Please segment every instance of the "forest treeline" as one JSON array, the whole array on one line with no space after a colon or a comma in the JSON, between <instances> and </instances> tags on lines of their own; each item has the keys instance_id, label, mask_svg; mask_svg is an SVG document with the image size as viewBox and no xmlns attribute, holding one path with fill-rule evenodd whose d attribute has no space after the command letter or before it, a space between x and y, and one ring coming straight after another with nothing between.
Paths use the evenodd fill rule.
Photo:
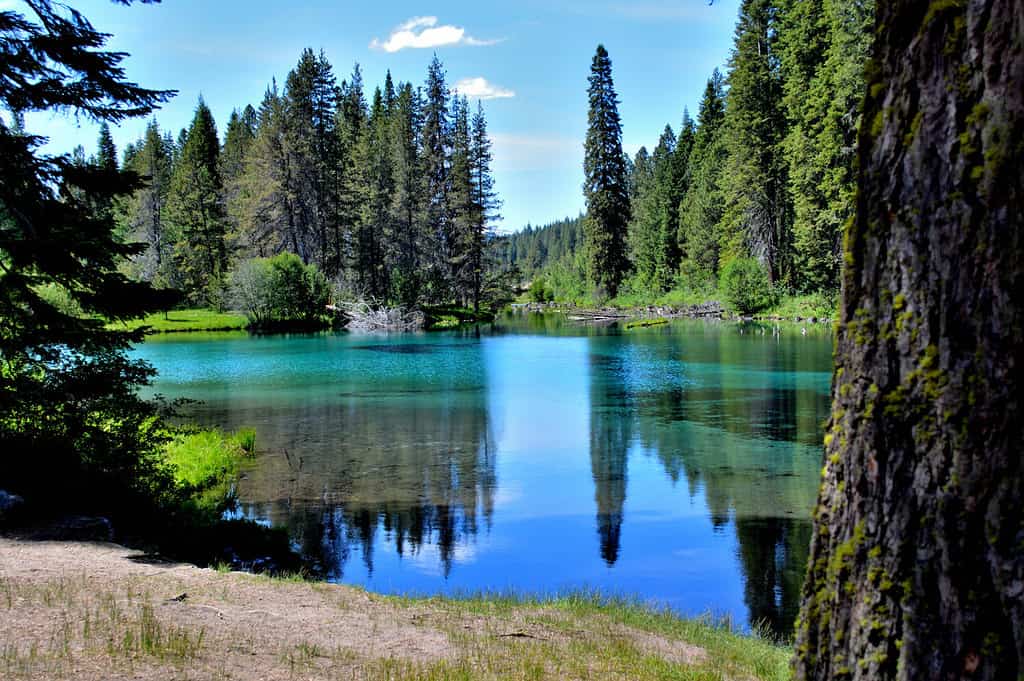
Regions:
<instances>
[{"instance_id":1,"label":"forest treeline","mask_svg":"<svg viewBox=\"0 0 1024 681\"><path fill-rule=\"evenodd\" d=\"M256 276L273 268L267 259L287 253L297 255L308 269L306 298L319 300L326 281L338 295L390 304L412 305L454 303L476 307L508 288L488 275L489 239L499 205L491 173L491 146L482 104L471 111L467 98L449 90L441 62L434 56L423 87L393 82L390 72L367 100L359 65L339 84L326 55L306 49L280 88L274 79L258 107L246 106L232 112L221 142L213 115L201 98L190 126L175 136L152 119L141 139L127 146L120 160L106 125L101 129L98 153L88 161L79 149L78 162L133 171L147 180L134 194L99 208L115 220L124 241L145 243L145 251L127 264L128 273L138 280L181 291L188 305L204 307L241 307L268 278Z\"/></svg>"},{"instance_id":2,"label":"forest treeline","mask_svg":"<svg viewBox=\"0 0 1024 681\"><path fill-rule=\"evenodd\" d=\"M589 199L587 216L527 230L503 240L502 260L531 276L542 275L560 298L573 299L621 295L653 299L675 290L712 294L728 276L768 287L776 294L813 293L832 295L839 289L843 227L854 215L856 146L875 3L831 0L744 0L740 8L732 54L725 74L716 69L707 80L695 121L685 109L677 128L667 125L652 149L643 146L633 157L600 156L606 149L621 150L621 130L609 56L600 47L591 71L588 147L587 192L593 194L590 178L599 178L603 186ZM614 251L600 256L605 264L595 264L593 246L605 238ZM761 275L751 276L751 260Z\"/></svg>"}]
</instances>

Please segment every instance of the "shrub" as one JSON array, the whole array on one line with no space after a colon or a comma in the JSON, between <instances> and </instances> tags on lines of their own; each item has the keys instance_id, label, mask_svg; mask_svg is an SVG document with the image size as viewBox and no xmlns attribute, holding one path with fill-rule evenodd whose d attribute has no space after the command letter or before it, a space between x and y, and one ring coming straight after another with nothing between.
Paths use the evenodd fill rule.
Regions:
<instances>
[{"instance_id":1,"label":"shrub","mask_svg":"<svg viewBox=\"0 0 1024 681\"><path fill-rule=\"evenodd\" d=\"M528 290L529 299L533 302L541 303L550 302L555 298L553 292L548 286L546 280L542 277L535 277Z\"/></svg>"},{"instance_id":2,"label":"shrub","mask_svg":"<svg viewBox=\"0 0 1024 681\"><path fill-rule=\"evenodd\" d=\"M283 253L268 259L255 259L244 262L232 274L232 288L235 302L255 326L291 322L314 323L319 321L324 315L329 296L329 286L326 279L314 265L305 265L297 255L290 253Z\"/></svg>"},{"instance_id":3,"label":"shrub","mask_svg":"<svg viewBox=\"0 0 1024 681\"><path fill-rule=\"evenodd\" d=\"M730 307L740 314L750 314L774 305L776 296L767 272L757 260L749 258L738 258L731 261L722 269L720 283L721 291Z\"/></svg>"}]
</instances>

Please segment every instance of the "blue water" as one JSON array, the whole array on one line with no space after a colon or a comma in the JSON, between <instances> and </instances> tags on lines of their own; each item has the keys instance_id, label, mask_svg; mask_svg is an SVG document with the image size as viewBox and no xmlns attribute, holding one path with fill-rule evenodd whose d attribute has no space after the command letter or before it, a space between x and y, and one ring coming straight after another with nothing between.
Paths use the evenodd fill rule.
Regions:
<instances>
[{"instance_id":1,"label":"blue water","mask_svg":"<svg viewBox=\"0 0 1024 681\"><path fill-rule=\"evenodd\" d=\"M315 335L252 337L242 334L170 337L145 343L135 352L159 369L155 392L202 401L186 408L190 418L228 429L255 427L259 457L245 470L239 489L240 515L287 528L297 547L336 580L384 592L423 593L507 590L545 592L590 587L667 604L685 614L718 613L742 626L763 623L783 635L791 630L804 572L821 457L822 424L829 409L831 338L825 331L786 327L776 336L769 327L688 321L633 331L575 325L560 317L510 316L479 330L397 336Z\"/></svg>"}]
</instances>

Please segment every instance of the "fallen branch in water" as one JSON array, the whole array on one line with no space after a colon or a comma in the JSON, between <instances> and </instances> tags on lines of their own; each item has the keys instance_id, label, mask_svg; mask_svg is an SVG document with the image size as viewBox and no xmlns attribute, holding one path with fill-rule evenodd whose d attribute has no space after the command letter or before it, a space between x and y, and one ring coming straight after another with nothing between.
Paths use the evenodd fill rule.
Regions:
<instances>
[{"instance_id":1,"label":"fallen branch in water","mask_svg":"<svg viewBox=\"0 0 1024 681\"><path fill-rule=\"evenodd\" d=\"M374 305L363 300L339 302L334 309L344 315L347 320L346 328L353 331L386 331L405 332L421 330L426 322L422 311L398 306L390 307L382 305Z\"/></svg>"}]
</instances>

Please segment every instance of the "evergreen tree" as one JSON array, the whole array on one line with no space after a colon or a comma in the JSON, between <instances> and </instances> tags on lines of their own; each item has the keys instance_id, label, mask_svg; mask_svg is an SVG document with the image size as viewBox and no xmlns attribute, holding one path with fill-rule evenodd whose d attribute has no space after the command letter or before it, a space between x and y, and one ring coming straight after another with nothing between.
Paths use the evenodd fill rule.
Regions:
<instances>
[{"instance_id":1,"label":"evergreen tree","mask_svg":"<svg viewBox=\"0 0 1024 681\"><path fill-rule=\"evenodd\" d=\"M234 243L242 243L241 224L243 196L246 190L245 181L246 164L255 142L257 119L256 110L248 104L240 115L237 110L233 110L226 129L224 144L220 156L220 168L224 191L225 207L229 222L229 238Z\"/></svg>"},{"instance_id":2,"label":"evergreen tree","mask_svg":"<svg viewBox=\"0 0 1024 681\"><path fill-rule=\"evenodd\" d=\"M118 164L116 147L112 137L109 125L105 120L100 126L98 142L98 149L96 157L96 165L104 171L113 172L118 170Z\"/></svg>"},{"instance_id":3,"label":"evergreen tree","mask_svg":"<svg viewBox=\"0 0 1024 681\"><path fill-rule=\"evenodd\" d=\"M4 25L0 89L0 110L13 113L10 119L0 115L0 317L0 486L53 513L70 506L79 512L108 514L131 495L148 495L170 490L169 478L160 477L156 441L152 434L153 408L138 397L138 389L152 375L148 365L128 358L129 345L142 340L142 334L108 326L108 320L125 321L163 307L167 301L148 284L129 281L118 269L124 259L137 254L142 247L117 238L113 221L98 218L91 205L76 198L80 192L92 197L116 197L137 188L137 178L131 173L72 163L68 156L48 156L38 151L43 139L24 130L22 114L33 112L65 112L88 120L113 123L148 114L174 92L147 90L124 79L124 54L104 50L108 36L95 30L83 15L50 0L37 0L0 13ZM60 307L48 301L44 291L57 289L73 304Z\"/></svg>"},{"instance_id":4,"label":"evergreen tree","mask_svg":"<svg viewBox=\"0 0 1024 681\"><path fill-rule=\"evenodd\" d=\"M765 266L773 283L788 281L790 277L791 213L782 143L786 132L778 51L779 29L777 0L744 0L741 6L733 53L730 61L728 101L725 126L726 143L729 153L725 178L726 213L723 220L722 247L727 258L753 255Z\"/></svg>"},{"instance_id":5,"label":"evergreen tree","mask_svg":"<svg viewBox=\"0 0 1024 681\"><path fill-rule=\"evenodd\" d=\"M110 174L116 174L119 169L116 147L112 137L109 125L105 120L100 124L97 146L97 152L91 162L103 172ZM97 217L103 221L108 222L114 220L114 199L109 196L95 195L88 198L94 205L94 209L97 213Z\"/></svg>"},{"instance_id":6,"label":"evergreen tree","mask_svg":"<svg viewBox=\"0 0 1024 681\"><path fill-rule=\"evenodd\" d=\"M423 220L425 196L425 188L419 142L420 116L420 98L410 83L400 85L391 121L391 136L393 167L393 196L391 204L393 236L389 250L388 267L392 296L402 304L411 305L419 300L420 294L422 259L421 255L424 242Z\"/></svg>"},{"instance_id":7,"label":"evergreen tree","mask_svg":"<svg viewBox=\"0 0 1024 681\"><path fill-rule=\"evenodd\" d=\"M369 117L356 154L357 166L361 170L363 194L361 204L361 214L356 234L356 247L355 268L362 291L375 301L386 301L389 286L385 250L392 236L390 204L394 188L394 170L390 145L390 127L382 92L378 87L375 91Z\"/></svg>"},{"instance_id":8,"label":"evergreen tree","mask_svg":"<svg viewBox=\"0 0 1024 681\"><path fill-rule=\"evenodd\" d=\"M451 132L449 120L449 93L442 64L435 54L428 70L422 113L422 169L425 180L425 247L423 252L426 257L426 283L429 288L427 295L433 302L443 302L449 297L454 279L453 266L454 236L449 198L451 183Z\"/></svg>"},{"instance_id":9,"label":"evergreen tree","mask_svg":"<svg viewBox=\"0 0 1024 681\"><path fill-rule=\"evenodd\" d=\"M687 190L680 205L679 242L684 256L681 269L683 275L690 285L699 286L711 280L717 275L719 264L720 225L723 215L723 176L727 155L727 151L722 130L725 118L724 80L717 68L707 83L698 113L698 125L688 163Z\"/></svg>"},{"instance_id":10,"label":"evergreen tree","mask_svg":"<svg viewBox=\"0 0 1024 681\"><path fill-rule=\"evenodd\" d=\"M336 239L334 272L339 272L346 262L355 257L353 238L362 215L363 177L358 165L358 149L366 126L368 115L360 66L355 64L350 79L341 84L337 112L337 137L339 212Z\"/></svg>"},{"instance_id":11,"label":"evergreen tree","mask_svg":"<svg viewBox=\"0 0 1024 681\"><path fill-rule=\"evenodd\" d=\"M251 105L247 105L240 115L237 110L232 111L225 133L225 139L220 158L222 177L226 185L239 178L244 172L245 160L251 149L255 138L258 119L256 111Z\"/></svg>"},{"instance_id":12,"label":"evergreen tree","mask_svg":"<svg viewBox=\"0 0 1024 681\"><path fill-rule=\"evenodd\" d=\"M478 210L474 200L473 174L471 154L471 135L468 102L465 97L455 95L452 100L451 115L451 150L450 185L447 197L452 242L449 257L453 291L463 306L473 297L477 263L471 257L476 239L476 227L479 221L477 216Z\"/></svg>"},{"instance_id":13,"label":"evergreen tree","mask_svg":"<svg viewBox=\"0 0 1024 681\"><path fill-rule=\"evenodd\" d=\"M646 147L641 147L634 159L630 175L630 195L632 210L629 233L629 242L631 258L635 273L635 286L640 289L651 289L655 283L660 246L659 204L655 180L654 163Z\"/></svg>"},{"instance_id":14,"label":"evergreen tree","mask_svg":"<svg viewBox=\"0 0 1024 681\"><path fill-rule=\"evenodd\" d=\"M627 230L630 217L627 170L621 143L622 131L617 107L618 101L613 84L610 59L603 45L599 45L592 62L588 93L589 100L588 129L585 146L584 172L585 176L584 192L587 205L587 218L585 230L589 280L600 296L614 297L629 268L627 253Z\"/></svg>"},{"instance_id":15,"label":"evergreen tree","mask_svg":"<svg viewBox=\"0 0 1024 681\"><path fill-rule=\"evenodd\" d=\"M213 115L201 97L173 172L167 201L168 219L181 237L174 254L183 278L184 290L193 304L219 306L227 266L226 223L219 166L220 146Z\"/></svg>"},{"instance_id":16,"label":"evergreen tree","mask_svg":"<svg viewBox=\"0 0 1024 681\"><path fill-rule=\"evenodd\" d=\"M237 186L228 188L229 209L238 229L238 243L248 256L267 257L287 248L294 253L298 251L297 234L294 226L295 212L293 208L291 161L287 139L285 103L278 91L275 79L267 89L256 115L256 132L250 148L245 156L242 173L237 180Z\"/></svg>"},{"instance_id":17,"label":"evergreen tree","mask_svg":"<svg viewBox=\"0 0 1024 681\"><path fill-rule=\"evenodd\" d=\"M855 189L854 150L864 86L862 73L870 45L870 25L874 15L874 2L845 3L834 0L790 1L786 2L780 34L786 110L790 126L785 148L789 171L789 187L794 207L793 237L795 285L805 291L837 290L839 284L841 231L853 213Z\"/></svg>"},{"instance_id":18,"label":"evergreen tree","mask_svg":"<svg viewBox=\"0 0 1024 681\"><path fill-rule=\"evenodd\" d=\"M126 168L138 174L146 184L127 199L124 208L127 234L131 240L146 243L147 249L133 259L133 271L137 278L165 287L177 287L182 285L173 257L174 245L178 237L170 229L165 219L166 203L170 182L171 168L166 141L161 135L157 122L154 118L148 125L143 137L136 146L135 152L126 164Z\"/></svg>"},{"instance_id":19,"label":"evergreen tree","mask_svg":"<svg viewBox=\"0 0 1024 681\"><path fill-rule=\"evenodd\" d=\"M492 143L487 131L487 123L482 103L478 101L476 112L472 119L470 150L470 162L475 219L466 248L468 253L467 258L471 272L471 292L474 311L478 311L486 283L485 278L494 263L488 259L488 245L494 236L490 225L501 217L498 213L501 203L496 192L491 171L492 156ZM496 257L491 252L491 258Z\"/></svg>"},{"instance_id":20,"label":"evergreen tree","mask_svg":"<svg viewBox=\"0 0 1024 681\"><path fill-rule=\"evenodd\" d=\"M656 240L654 277L651 283L654 292L662 292L671 288L678 271L680 254L678 240L678 210L686 170L685 168L686 154L679 154L677 139L671 127L666 125L652 156L654 180L657 206L656 223Z\"/></svg>"},{"instance_id":21,"label":"evergreen tree","mask_svg":"<svg viewBox=\"0 0 1024 681\"><path fill-rule=\"evenodd\" d=\"M295 211L291 221L293 230L292 241L297 247L297 253L306 264L315 263L330 276L337 273L338 206L336 189L337 147L335 110L338 94L332 67L322 52L318 55L308 48L303 51L296 67L288 74L285 91L286 142L290 168L288 189L294 198L291 208Z\"/></svg>"}]
</instances>

